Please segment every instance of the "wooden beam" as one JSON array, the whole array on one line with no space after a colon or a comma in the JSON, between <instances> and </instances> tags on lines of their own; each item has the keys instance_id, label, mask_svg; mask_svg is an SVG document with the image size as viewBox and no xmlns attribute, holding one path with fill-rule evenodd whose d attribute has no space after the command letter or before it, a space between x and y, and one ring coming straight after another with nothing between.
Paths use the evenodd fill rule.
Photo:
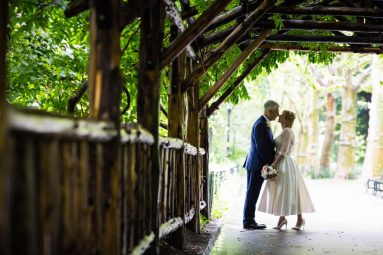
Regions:
<instances>
[{"instance_id":1,"label":"wooden beam","mask_svg":"<svg viewBox=\"0 0 383 255\"><path fill-rule=\"evenodd\" d=\"M213 103L210 106L207 110L207 116L210 117L214 111L218 109L221 103L225 101L231 94L242 82L247 76L247 75L251 73L256 66L269 54L270 50L266 49L267 50L264 50L262 54L253 61L244 71L233 83L223 94L220 98L219 98Z\"/></svg>"},{"instance_id":2,"label":"wooden beam","mask_svg":"<svg viewBox=\"0 0 383 255\"><path fill-rule=\"evenodd\" d=\"M182 84L183 91L185 91L201 78L203 74L207 72L208 68L212 66L235 42L248 31L251 26L252 26L263 17L268 10L275 4L275 0L264 0L239 26L215 49L211 53L204 62L197 67Z\"/></svg>"},{"instance_id":3,"label":"wooden beam","mask_svg":"<svg viewBox=\"0 0 383 255\"><path fill-rule=\"evenodd\" d=\"M195 23L187 28L177 39L173 41L167 49L162 53L161 69L168 65L172 61L183 51L185 47L197 38L206 28L210 23L214 17L225 9L226 7L232 0L216 0L209 9L204 12L195 22Z\"/></svg>"},{"instance_id":4,"label":"wooden beam","mask_svg":"<svg viewBox=\"0 0 383 255\"><path fill-rule=\"evenodd\" d=\"M257 49L260 44L262 44L265 40L270 34L271 33L271 29L263 31L257 38L253 39L255 40L243 51L242 51L240 55L234 62L226 71L222 77L211 87L210 87L206 93L199 101L199 109L201 110L208 102L217 92L231 76L238 67Z\"/></svg>"},{"instance_id":5,"label":"wooden beam","mask_svg":"<svg viewBox=\"0 0 383 255\"><path fill-rule=\"evenodd\" d=\"M383 32L383 25L371 24L358 23L342 22L328 22L318 21L296 20L283 20L282 22L283 26L282 26L281 30L293 30L300 29L311 30L334 31L347 31L354 32L375 33L379 33ZM275 23L271 21L260 21L253 27L256 29L276 28Z\"/></svg>"},{"instance_id":6,"label":"wooden beam","mask_svg":"<svg viewBox=\"0 0 383 255\"><path fill-rule=\"evenodd\" d=\"M292 44L270 43L264 43L258 48L274 50L291 51L318 51L323 52L324 50L319 48L315 49L316 48L311 48L306 45ZM361 53L381 54L383 53L383 49L378 47L370 47L358 46L356 45L351 47L347 46L332 46L326 49L327 52L340 52Z\"/></svg>"},{"instance_id":7,"label":"wooden beam","mask_svg":"<svg viewBox=\"0 0 383 255\"><path fill-rule=\"evenodd\" d=\"M275 14L298 15L314 15L337 16L353 16L360 17L379 18L383 18L383 9L356 8L352 7L324 7L320 6L310 7L298 7L300 8L293 7L289 7L286 6L282 7L275 7L268 12L271 14Z\"/></svg>"},{"instance_id":8,"label":"wooden beam","mask_svg":"<svg viewBox=\"0 0 383 255\"><path fill-rule=\"evenodd\" d=\"M302 36L282 35L272 35L267 38L266 42L300 42L331 43L335 43L358 44L374 44L383 45L383 38L375 37L368 37L346 36Z\"/></svg>"},{"instance_id":9,"label":"wooden beam","mask_svg":"<svg viewBox=\"0 0 383 255\"><path fill-rule=\"evenodd\" d=\"M334 31L347 31L354 32L377 33L383 33L383 25L369 24L363 24L340 22L325 22L317 21L295 20L283 20L283 28L280 30L290 30L303 29L313 31L311 30ZM236 27L231 27L226 29L203 37L200 41L199 46L201 47L205 47L211 44L217 43L225 39ZM276 28L275 23L271 21L264 21L264 20L256 23L253 27L255 29L271 29Z\"/></svg>"},{"instance_id":10,"label":"wooden beam","mask_svg":"<svg viewBox=\"0 0 383 255\"><path fill-rule=\"evenodd\" d=\"M147 170L151 172L151 192L150 196L147 200L149 204L145 205L145 208L151 208L150 212L151 216L149 220L151 228L155 236L154 244L151 248L150 254L159 254L159 193L160 177L159 138L159 122L160 100L160 53L162 49L165 13L163 1L156 1L155 5L150 7L145 10L141 18L140 54L137 103L137 115L138 123L152 134L154 138L154 143L151 147L150 151L151 157L151 169Z\"/></svg>"},{"instance_id":11,"label":"wooden beam","mask_svg":"<svg viewBox=\"0 0 383 255\"><path fill-rule=\"evenodd\" d=\"M247 12L254 11L259 5L259 1L253 1L248 4L247 8L243 7L245 6L240 6L236 7L229 11L214 18L212 22L206 30L207 31L213 30L214 29L222 25L241 17L245 16Z\"/></svg>"}]
</instances>

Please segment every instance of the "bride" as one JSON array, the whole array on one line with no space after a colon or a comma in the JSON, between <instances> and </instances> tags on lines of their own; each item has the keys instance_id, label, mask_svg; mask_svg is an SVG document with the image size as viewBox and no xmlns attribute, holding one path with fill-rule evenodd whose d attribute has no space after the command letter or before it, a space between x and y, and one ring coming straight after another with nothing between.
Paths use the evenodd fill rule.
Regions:
<instances>
[{"instance_id":1,"label":"bride","mask_svg":"<svg viewBox=\"0 0 383 255\"><path fill-rule=\"evenodd\" d=\"M264 189L258 209L259 211L275 215L276 216L280 216L277 226L273 229L280 229L285 225L287 230L287 220L284 216L293 215L297 215L297 224L291 229L298 230L305 226L305 221L302 216L302 213L307 213L314 212L315 210L301 174L294 159L290 156L294 146L295 140L294 135L291 129L295 118L294 113L286 110L279 117L279 121L283 129L280 135L275 138L275 140L277 151L277 155L271 166L279 170L277 179L273 181L268 180Z\"/></svg>"}]
</instances>

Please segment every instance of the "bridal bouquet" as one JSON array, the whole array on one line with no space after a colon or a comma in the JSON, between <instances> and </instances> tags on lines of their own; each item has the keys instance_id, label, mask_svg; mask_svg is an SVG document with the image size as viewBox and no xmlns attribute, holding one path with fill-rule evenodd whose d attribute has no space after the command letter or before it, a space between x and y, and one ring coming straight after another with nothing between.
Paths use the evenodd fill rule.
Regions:
<instances>
[{"instance_id":1,"label":"bridal bouquet","mask_svg":"<svg viewBox=\"0 0 383 255\"><path fill-rule=\"evenodd\" d=\"M274 181L277 178L278 174L278 170L272 167L272 166L264 165L261 171L261 176L266 180Z\"/></svg>"}]
</instances>

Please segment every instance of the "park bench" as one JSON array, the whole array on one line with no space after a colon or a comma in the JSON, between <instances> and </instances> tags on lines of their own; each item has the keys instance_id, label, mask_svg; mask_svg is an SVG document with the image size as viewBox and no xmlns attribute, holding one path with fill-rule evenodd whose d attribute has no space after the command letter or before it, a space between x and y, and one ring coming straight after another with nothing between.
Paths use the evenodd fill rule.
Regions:
<instances>
[{"instance_id":1,"label":"park bench","mask_svg":"<svg viewBox=\"0 0 383 255\"><path fill-rule=\"evenodd\" d=\"M367 182L367 190L371 189L373 190L373 194L376 195L377 192L382 192L383 190L383 173L380 179L368 179Z\"/></svg>"}]
</instances>

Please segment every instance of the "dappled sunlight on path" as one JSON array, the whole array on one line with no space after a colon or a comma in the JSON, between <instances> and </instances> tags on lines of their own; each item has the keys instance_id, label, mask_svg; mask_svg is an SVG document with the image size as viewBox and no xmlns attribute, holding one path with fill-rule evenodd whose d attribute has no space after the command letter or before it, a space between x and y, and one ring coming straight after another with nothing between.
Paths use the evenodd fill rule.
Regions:
<instances>
[{"instance_id":1,"label":"dappled sunlight on path","mask_svg":"<svg viewBox=\"0 0 383 255\"><path fill-rule=\"evenodd\" d=\"M317 180L305 179L307 186L316 209L315 213L303 215L306 221L306 228L302 231L295 231L290 229L295 225L296 216L287 216L288 226L287 230L278 231L271 228L276 224L278 217L256 211L256 221L267 225L267 230L242 230L242 212L245 193L246 176L231 176L223 185L223 193L230 208L229 212L223 217L224 226L211 254L383 254L383 244L382 240L383 228L383 198L381 194L374 196L366 191L364 183L359 180L346 181L338 180Z\"/></svg>"}]
</instances>

